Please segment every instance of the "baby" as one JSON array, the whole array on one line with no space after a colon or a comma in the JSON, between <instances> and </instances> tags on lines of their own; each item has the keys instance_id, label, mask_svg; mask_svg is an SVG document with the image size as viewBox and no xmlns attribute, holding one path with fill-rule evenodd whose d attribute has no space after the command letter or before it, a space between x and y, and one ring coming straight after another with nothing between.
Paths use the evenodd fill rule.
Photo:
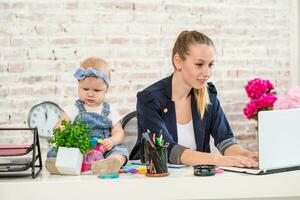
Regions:
<instances>
[{"instance_id":1,"label":"baby","mask_svg":"<svg viewBox=\"0 0 300 200\"><path fill-rule=\"evenodd\" d=\"M93 173L100 174L105 174L118 173L119 169L128 161L128 150L121 144L124 138L124 132L120 123L121 117L115 108L104 100L110 84L110 70L107 64L103 59L91 57L84 60L79 69L78 68L74 75L78 82L78 93L79 99L72 105L67 106L62 114L61 118L56 127L61 127L62 120L68 120L74 123L75 121L80 119L82 123L88 125L90 136L97 136L103 140L102 144L105 151L103 160L94 161L91 166ZM48 158L46 162L46 168L51 173L59 173L55 167L55 158Z\"/></svg>"}]
</instances>

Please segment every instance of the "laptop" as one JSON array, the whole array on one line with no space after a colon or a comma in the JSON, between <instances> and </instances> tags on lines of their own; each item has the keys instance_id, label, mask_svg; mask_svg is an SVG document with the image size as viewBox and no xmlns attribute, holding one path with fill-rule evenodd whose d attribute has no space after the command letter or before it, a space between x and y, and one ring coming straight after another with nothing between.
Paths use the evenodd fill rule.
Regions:
<instances>
[{"instance_id":1,"label":"laptop","mask_svg":"<svg viewBox=\"0 0 300 200\"><path fill-rule=\"evenodd\" d=\"M300 109L288 109L286 110L280 110L260 111L258 114L258 144L259 164L258 168L249 168L227 167L219 167L225 170L230 171L246 173L259 175L295 170L300 170Z\"/></svg>"}]
</instances>

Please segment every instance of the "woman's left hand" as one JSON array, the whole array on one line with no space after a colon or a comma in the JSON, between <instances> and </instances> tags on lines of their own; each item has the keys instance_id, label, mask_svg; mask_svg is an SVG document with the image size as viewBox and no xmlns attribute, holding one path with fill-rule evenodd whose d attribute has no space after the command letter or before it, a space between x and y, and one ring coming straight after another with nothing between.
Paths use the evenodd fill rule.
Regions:
<instances>
[{"instance_id":1,"label":"woman's left hand","mask_svg":"<svg viewBox=\"0 0 300 200\"><path fill-rule=\"evenodd\" d=\"M108 151L113 148L114 144L111 138L107 138L103 140L102 144L105 150Z\"/></svg>"}]
</instances>

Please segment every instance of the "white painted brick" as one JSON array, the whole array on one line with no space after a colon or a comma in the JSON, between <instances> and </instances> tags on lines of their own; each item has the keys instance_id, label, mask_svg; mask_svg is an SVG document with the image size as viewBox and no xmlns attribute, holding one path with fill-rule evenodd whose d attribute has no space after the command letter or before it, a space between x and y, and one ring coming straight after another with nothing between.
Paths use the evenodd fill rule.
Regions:
<instances>
[{"instance_id":1,"label":"white painted brick","mask_svg":"<svg viewBox=\"0 0 300 200\"><path fill-rule=\"evenodd\" d=\"M83 52L83 51L77 49L76 46L70 47L67 45L63 45L60 47L56 48L52 50L53 59L58 59L67 60L74 59L78 60L80 56ZM69 47L66 47L67 46Z\"/></svg>"},{"instance_id":2,"label":"white painted brick","mask_svg":"<svg viewBox=\"0 0 300 200\"><path fill-rule=\"evenodd\" d=\"M31 37L16 37L10 40L10 45L13 47L37 47L42 46L40 45L46 46L48 43L47 39L43 38Z\"/></svg>"},{"instance_id":3,"label":"white painted brick","mask_svg":"<svg viewBox=\"0 0 300 200\"><path fill-rule=\"evenodd\" d=\"M34 27L34 33L37 35L42 36L47 38L47 36L60 36L64 35L67 31L64 24L56 24L46 23L44 24L35 24Z\"/></svg>"},{"instance_id":4,"label":"white painted brick","mask_svg":"<svg viewBox=\"0 0 300 200\"><path fill-rule=\"evenodd\" d=\"M170 17L165 13L147 13L141 12L143 13L138 13L134 14L134 20L136 23L147 24L164 24L170 22Z\"/></svg>"},{"instance_id":5,"label":"white painted brick","mask_svg":"<svg viewBox=\"0 0 300 200\"><path fill-rule=\"evenodd\" d=\"M118 24L129 23L133 22L134 18L133 14L129 12L128 13L124 12L113 12L111 13L103 14L100 16L99 17L99 21L105 23L111 23Z\"/></svg>"},{"instance_id":6,"label":"white painted brick","mask_svg":"<svg viewBox=\"0 0 300 200\"><path fill-rule=\"evenodd\" d=\"M40 1L32 2L27 4L29 9L32 10L39 10L43 12L54 12L61 11L63 7L63 4L56 0L52 1Z\"/></svg>"},{"instance_id":7,"label":"white painted brick","mask_svg":"<svg viewBox=\"0 0 300 200\"><path fill-rule=\"evenodd\" d=\"M165 6L162 4L158 4L153 1L145 2L136 2L135 0L134 6L134 10L138 12L144 12L142 13L149 12L164 12L165 10Z\"/></svg>"},{"instance_id":8,"label":"white painted brick","mask_svg":"<svg viewBox=\"0 0 300 200\"><path fill-rule=\"evenodd\" d=\"M9 3L5 2L0 2L0 10L4 10L9 9L10 6Z\"/></svg>"},{"instance_id":9,"label":"white painted brick","mask_svg":"<svg viewBox=\"0 0 300 200\"><path fill-rule=\"evenodd\" d=\"M23 48L16 48L18 49L7 47L9 48L2 48L0 49L1 55L1 57L5 60L17 60L24 59L26 55L26 50Z\"/></svg>"},{"instance_id":10,"label":"white painted brick","mask_svg":"<svg viewBox=\"0 0 300 200\"><path fill-rule=\"evenodd\" d=\"M84 35L85 37L94 35L93 34L93 27L95 23L88 24L86 23L71 23L73 24L69 24L63 25L64 29L64 30L68 36L78 36L79 38L83 36Z\"/></svg>"},{"instance_id":11,"label":"white painted brick","mask_svg":"<svg viewBox=\"0 0 300 200\"><path fill-rule=\"evenodd\" d=\"M55 24L64 24L73 23L74 21L73 16L71 15L69 15L65 13L45 13L43 16L43 21L44 23Z\"/></svg>"},{"instance_id":12,"label":"white painted brick","mask_svg":"<svg viewBox=\"0 0 300 200\"><path fill-rule=\"evenodd\" d=\"M27 50L26 55L27 53L26 57L31 60L56 60L55 51L55 50L49 48L49 47L47 48L32 48Z\"/></svg>"},{"instance_id":13,"label":"white painted brick","mask_svg":"<svg viewBox=\"0 0 300 200\"><path fill-rule=\"evenodd\" d=\"M10 6L11 9L16 10L20 10L20 11L28 7L26 3L22 2L12 2Z\"/></svg>"},{"instance_id":14,"label":"white painted brick","mask_svg":"<svg viewBox=\"0 0 300 200\"><path fill-rule=\"evenodd\" d=\"M120 24L105 24L100 23L99 25L93 27L93 34L95 37L99 37L114 36L127 35L127 31L128 27L126 25L124 26L120 26Z\"/></svg>"},{"instance_id":15,"label":"white painted brick","mask_svg":"<svg viewBox=\"0 0 300 200\"><path fill-rule=\"evenodd\" d=\"M147 23L143 24L138 24L128 25L128 33L134 35L141 35L149 37L150 36L156 36L160 34L161 30L161 25L154 24L150 24Z\"/></svg>"},{"instance_id":16,"label":"white painted brick","mask_svg":"<svg viewBox=\"0 0 300 200\"><path fill-rule=\"evenodd\" d=\"M290 0L270 0L266 1L256 0L185 0L158 0L114 1L106 0L102 1L92 0L79 1L69 0L54 0L26 1L13 0L0 2L0 44L0 111L0 126L26 126L27 114L30 108L35 104L44 100L54 101L63 106L70 104L77 98L77 83L72 75L82 60L90 56L102 57L107 60L112 70L112 84L107 99L114 104L123 115L135 109L136 93L158 80L172 73L173 69L170 58L173 44L180 31L196 29L210 36L215 42L217 56L214 68L214 75L211 79L217 87L220 101L232 125L233 130L243 145L253 148L253 140L255 121L249 121L243 116L242 111L248 100L244 87L248 80L257 77L270 79L279 94L283 94L289 84L291 77L290 44L291 40L290 27L292 13ZM43 145L43 152L48 148Z\"/></svg>"}]
</instances>

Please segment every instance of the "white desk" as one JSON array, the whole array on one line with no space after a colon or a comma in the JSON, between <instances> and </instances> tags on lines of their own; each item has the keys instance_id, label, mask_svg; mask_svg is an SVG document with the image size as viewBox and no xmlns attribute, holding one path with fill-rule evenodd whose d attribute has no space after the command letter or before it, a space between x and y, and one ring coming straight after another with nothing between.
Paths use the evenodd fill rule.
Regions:
<instances>
[{"instance_id":1,"label":"white desk","mask_svg":"<svg viewBox=\"0 0 300 200\"><path fill-rule=\"evenodd\" d=\"M16 179L0 178L0 200L61 200L65 199L80 200L86 200L123 199L217 199L240 198L258 198L265 199L268 197L284 197L284 199L300 199L300 171L296 171L260 176L234 173L228 172L210 177L197 177L193 175L193 169L191 167L179 169L169 169L170 175L167 177L146 177L142 174L121 174L120 178L116 179L100 179L95 175L68 176L50 175L44 169L38 178L32 179L29 177Z\"/></svg>"}]
</instances>

